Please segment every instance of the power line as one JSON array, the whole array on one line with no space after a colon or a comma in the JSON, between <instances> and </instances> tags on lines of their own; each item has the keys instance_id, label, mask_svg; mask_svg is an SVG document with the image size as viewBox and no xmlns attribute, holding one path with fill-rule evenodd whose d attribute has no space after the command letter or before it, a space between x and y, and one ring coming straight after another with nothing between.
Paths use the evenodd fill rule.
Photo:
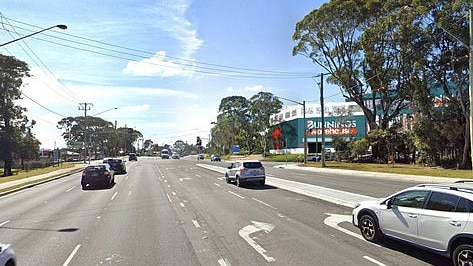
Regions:
<instances>
[{"instance_id":1,"label":"power line","mask_svg":"<svg viewBox=\"0 0 473 266\"><path fill-rule=\"evenodd\" d=\"M33 38L66 47L87 52L124 60L133 61L147 59L151 57L177 65L175 66L166 65L166 67L181 69L198 73L214 75L221 75L233 77L276 79L307 79L312 77L314 73L302 72L292 72L272 70L265 70L237 67L211 63L163 55L117 45L90 39L62 32L60 32L61 35L69 37L66 38L44 34L44 35L70 44L67 44L39 38L38 36ZM11 19L9 21L28 26L38 28L37 26ZM151 62L144 62L151 65L163 66L162 64ZM17 28L27 31L31 30L17 26ZM77 39L73 40L69 38ZM98 49L98 51L92 49Z\"/></svg>"}]
</instances>

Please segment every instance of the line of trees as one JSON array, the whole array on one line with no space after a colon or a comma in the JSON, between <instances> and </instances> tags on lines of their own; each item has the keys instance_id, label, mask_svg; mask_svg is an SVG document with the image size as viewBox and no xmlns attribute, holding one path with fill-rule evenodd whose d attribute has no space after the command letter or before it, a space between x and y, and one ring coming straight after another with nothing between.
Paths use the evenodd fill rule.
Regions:
<instances>
[{"instance_id":1,"label":"line of trees","mask_svg":"<svg viewBox=\"0 0 473 266\"><path fill-rule=\"evenodd\" d=\"M275 96L268 92L260 92L248 99L242 96L232 96L222 99L219 108L219 114L214 126L211 130L211 139L208 147L212 152L224 154L228 154L232 152L232 146L237 144L240 148L242 153L266 153L269 141L270 131L269 120L271 115L280 111L282 107L282 102Z\"/></svg>"},{"instance_id":2,"label":"line of trees","mask_svg":"<svg viewBox=\"0 0 473 266\"><path fill-rule=\"evenodd\" d=\"M16 104L17 100L21 99L22 94L20 88L22 86L24 78L29 76L29 68L27 64L11 56L0 55L0 160L4 162L3 176L8 176L12 175L13 155L21 159L21 166L25 160L38 157L40 142L32 133L32 129L35 124L34 120L30 121L25 115L26 109Z\"/></svg>"},{"instance_id":3,"label":"line of trees","mask_svg":"<svg viewBox=\"0 0 473 266\"><path fill-rule=\"evenodd\" d=\"M438 165L447 162L462 168L470 168L469 110L468 81L470 73L468 66L468 21L468 11L471 7L471 1L465 0L333 0L312 11L297 23L293 37L297 44L293 49L293 55L303 55L324 69L330 76L328 81L341 87L341 92L345 98L354 101L362 108L370 129L374 132L370 138L373 156L378 159L385 161L397 151L383 144L398 133L391 129L398 127L397 121L402 111L408 109L412 110L413 123L411 139L415 146L423 155L423 159L426 163ZM434 107L434 98L442 94L441 101Z\"/></svg>"}]
</instances>

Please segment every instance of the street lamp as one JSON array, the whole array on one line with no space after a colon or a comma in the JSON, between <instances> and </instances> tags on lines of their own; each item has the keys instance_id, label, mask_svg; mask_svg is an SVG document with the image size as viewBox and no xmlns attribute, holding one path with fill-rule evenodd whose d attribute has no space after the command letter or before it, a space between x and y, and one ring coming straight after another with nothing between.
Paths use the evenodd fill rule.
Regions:
<instances>
[{"instance_id":1,"label":"street lamp","mask_svg":"<svg viewBox=\"0 0 473 266\"><path fill-rule=\"evenodd\" d=\"M27 38L40 33L57 27L58 28L63 30L67 29L67 26L62 24L58 24L60 25L55 25L41 30L24 36L10 41L2 44L1 43L0 47L17 41Z\"/></svg>"}]
</instances>

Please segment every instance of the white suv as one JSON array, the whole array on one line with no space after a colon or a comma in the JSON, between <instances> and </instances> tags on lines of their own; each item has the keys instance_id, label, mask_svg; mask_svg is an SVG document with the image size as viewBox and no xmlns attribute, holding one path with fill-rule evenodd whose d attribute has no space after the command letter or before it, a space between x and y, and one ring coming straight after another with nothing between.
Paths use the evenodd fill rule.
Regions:
<instances>
[{"instance_id":1,"label":"white suv","mask_svg":"<svg viewBox=\"0 0 473 266\"><path fill-rule=\"evenodd\" d=\"M384 199L361 202L354 209L352 213L352 223L359 228L363 237L370 242L377 242L381 237L386 236L407 242L415 245L450 257L454 265L473 265L473 179L446 184L425 184L405 189Z\"/></svg>"},{"instance_id":2,"label":"white suv","mask_svg":"<svg viewBox=\"0 0 473 266\"><path fill-rule=\"evenodd\" d=\"M252 182L257 183L261 185L265 185L265 169L261 162L256 160L246 160L242 161L237 161L230 163L227 168L226 175L226 182L229 183L234 181L239 188L243 183Z\"/></svg>"}]
</instances>

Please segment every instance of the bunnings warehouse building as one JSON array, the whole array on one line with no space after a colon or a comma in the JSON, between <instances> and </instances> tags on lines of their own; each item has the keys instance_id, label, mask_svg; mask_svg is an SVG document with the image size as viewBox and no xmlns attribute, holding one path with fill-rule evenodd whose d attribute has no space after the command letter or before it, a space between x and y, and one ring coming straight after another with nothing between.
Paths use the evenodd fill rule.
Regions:
<instances>
[{"instance_id":1,"label":"bunnings warehouse building","mask_svg":"<svg viewBox=\"0 0 473 266\"><path fill-rule=\"evenodd\" d=\"M308 153L320 153L322 146L322 121L320 104L306 104L305 124L304 121L304 111L302 105L288 106L280 112L271 116L270 123L275 128L271 133L271 143L270 152L274 154L293 153L304 153L304 130L307 130L307 141ZM339 102L335 103L324 103L325 144L325 148L332 148L332 144L333 136L339 135L348 140L352 139L359 140L366 135L367 130L366 119L360 107L355 102Z\"/></svg>"}]
</instances>

